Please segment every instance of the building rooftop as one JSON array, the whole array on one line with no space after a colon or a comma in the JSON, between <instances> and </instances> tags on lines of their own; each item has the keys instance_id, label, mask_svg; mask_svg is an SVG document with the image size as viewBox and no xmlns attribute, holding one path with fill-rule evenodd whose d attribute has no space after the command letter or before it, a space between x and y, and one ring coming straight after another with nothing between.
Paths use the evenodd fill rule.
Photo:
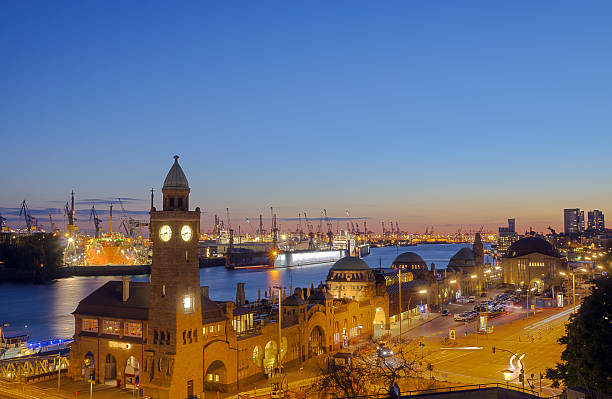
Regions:
<instances>
[{"instance_id":1,"label":"building rooftop","mask_svg":"<svg viewBox=\"0 0 612 399\"><path fill-rule=\"evenodd\" d=\"M534 253L537 253L557 258L561 258L562 256L552 244L543 238L535 236L536 237L526 237L519 240L512 244L508 249L506 258L513 258L523 256Z\"/></svg>"},{"instance_id":2,"label":"building rooftop","mask_svg":"<svg viewBox=\"0 0 612 399\"><path fill-rule=\"evenodd\" d=\"M366 270L370 270L369 265L364 261L357 257L349 256L340 259L331 267L330 271L351 271Z\"/></svg>"},{"instance_id":3,"label":"building rooftop","mask_svg":"<svg viewBox=\"0 0 612 399\"><path fill-rule=\"evenodd\" d=\"M80 301L76 309L73 314L119 318L138 320L148 320L150 287L149 283L143 282L130 282L129 292L129 299L123 303L123 281L110 281Z\"/></svg>"},{"instance_id":4,"label":"building rooftop","mask_svg":"<svg viewBox=\"0 0 612 399\"><path fill-rule=\"evenodd\" d=\"M405 252L397 256L393 262L393 264L422 264L426 265L426 263L424 259L419 255L413 252Z\"/></svg>"}]
</instances>

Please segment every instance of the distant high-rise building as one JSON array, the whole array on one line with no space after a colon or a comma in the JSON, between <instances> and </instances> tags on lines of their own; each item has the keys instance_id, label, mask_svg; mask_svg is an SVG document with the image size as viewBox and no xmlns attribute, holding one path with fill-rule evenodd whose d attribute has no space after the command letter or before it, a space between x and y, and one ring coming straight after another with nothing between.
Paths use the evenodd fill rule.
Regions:
<instances>
[{"instance_id":1,"label":"distant high-rise building","mask_svg":"<svg viewBox=\"0 0 612 399\"><path fill-rule=\"evenodd\" d=\"M566 235L577 234L584 231L584 211L582 211L578 208L568 208L564 210L564 231Z\"/></svg>"},{"instance_id":2,"label":"distant high-rise building","mask_svg":"<svg viewBox=\"0 0 612 399\"><path fill-rule=\"evenodd\" d=\"M593 210L588 212L588 230L605 230L604 213L599 210Z\"/></svg>"},{"instance_id":3,"label":"distant high-rise building","mask_svg":"<svg viewBox=\"0 0 612 399\"><path fill-rule=\"evenodd\" d=\"M498 232L499 232L498 239L498 249L500 254L505 254L507 250L517 239L517 235L515 227L515 218L508 219L508 227L499 227Z\"/></svg>"}]
</instances>

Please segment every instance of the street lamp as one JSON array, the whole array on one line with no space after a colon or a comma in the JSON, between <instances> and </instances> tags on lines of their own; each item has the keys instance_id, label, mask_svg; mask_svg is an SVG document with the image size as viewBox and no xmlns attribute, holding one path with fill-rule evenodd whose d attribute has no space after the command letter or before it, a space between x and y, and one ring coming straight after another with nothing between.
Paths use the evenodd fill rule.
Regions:
<instances>
[{"instance_id":1,"label":"street lamp","mask_svg":"<svg viewBox=\"0 0 612 399\"><path fill-rule=\"evenodd\" d=\"M277 355L279 372L282 373L281 359L282 341L282 312L281 314L282 306L282 292L284 287L280 286L276 286L272 287L278 289L278 346L278 350Z\"/></svg>"},{"instance_id":2,"label":"street lamp","mask_svg":"<svg viewBox=\"0 0 612 399\"><path fill-rule=\"evenodd\" d=\"M512 354L513 356L518 362L521 368L520 371L519 378L522 383L522 388L524 392L524 369L522 359L526 354L524 353L519 356L515 353L509 350L501 348L496 348L494 345L492 348L492 353L494 354L498 351L503 351ZM513 371L509 370L504 370L503 373L508 387L508 383L514 373ZM513 369L514 367L512 364L512 357L510 360L511 364L510 365Z\"/></svg>"},{"instance_id":3,"label":"street lamp","mask_svg":"<svg viewBox=\"0 0 612 399\"><path fill-rule=\"evenodd\" d=\"M427 292L427 290L421 290L420 289L419 294L426 294ZM428 307L427 318L428 320L429 316L429 305ZM422 296L421 298L421 307L422 305Z\"/></svg>"},{"instance_id":4,"label":"street lamp","mask_svg":"<svg viewBox=\"0 0 612 399\"><path fill-rule=\"evenodd\" d=\"M503 370L504 378L507 384L507 390L509 387L509 381L514 373L510 370Z\"/></svg>"},{"instance_id":5,"label":"street lamp","mask_svg":"<svg viewBox=\"0 0 612 399\"><path fill-rule=\"evenodd\" d=\"M576 310L575 307L576 306L575 299L576 299L575 292L575 274L570 272L569 273L561 272L559 273L564 276L568 276L568 284L569 282L569 275L573 276L572 277L573 298L573 300L574 314Z\"/></svg>"}]
</instances>

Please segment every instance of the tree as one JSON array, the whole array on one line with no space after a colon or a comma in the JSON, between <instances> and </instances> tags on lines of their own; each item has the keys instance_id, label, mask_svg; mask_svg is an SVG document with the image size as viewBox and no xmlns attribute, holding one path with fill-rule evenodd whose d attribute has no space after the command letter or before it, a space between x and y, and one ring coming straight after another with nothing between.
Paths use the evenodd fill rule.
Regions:
<instances>
[{"instance_id":1,"label":"tree","mask_svg":"<svg viewBox=\"0 0 612 399\"><path fill-rule=\"evenodd\" d=\"M378 356L376 352L370 348L364 348L347 355L345 360L328 356L326 367L320 367L320 377L314 384L312 389L320 395L336 397L354 397L383 392L387 393L390 386L402 378L415 376L418 371L416 357L413 351L398 349L392 357L382 358Z\"/></svg>"},{"instance_id":2,"label":"tree","mask_svg":"<svg viewBox=\"0 0 612 399\"><path fill-rule=\"evenodd\" d=\"M612 278L604 276L594 281L595 284L590 293L584 300L576 315L570 316L570 320L566 327L565 335L557 341L566 347L561 356L561 362L557 364L555 368L547 369L545 376L553 381L553 386L557 386L561 383L567 387L578 386L605 393L612 393L612 330Z\"/></svg>"}]
</instances>

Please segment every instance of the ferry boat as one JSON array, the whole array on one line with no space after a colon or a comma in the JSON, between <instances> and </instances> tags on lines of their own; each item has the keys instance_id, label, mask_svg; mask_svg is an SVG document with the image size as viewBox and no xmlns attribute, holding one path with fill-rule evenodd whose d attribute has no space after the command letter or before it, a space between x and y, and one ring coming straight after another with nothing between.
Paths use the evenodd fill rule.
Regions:
<instances>
[{"instance_id":1,"label":"ferry boat","mask_svg":"<svg viewBox=\"0 0 612 399\"><path fill-rule=\"evenodd\" d=\"M72 338L67 339L59 338L45 341L35 342L29 342L30 334L27 328L16 328L6 324L0 327L0 360L6 360L20 357L29 356L44 355L64 351L73 340Z\"/></svg>"}]
</instances>

